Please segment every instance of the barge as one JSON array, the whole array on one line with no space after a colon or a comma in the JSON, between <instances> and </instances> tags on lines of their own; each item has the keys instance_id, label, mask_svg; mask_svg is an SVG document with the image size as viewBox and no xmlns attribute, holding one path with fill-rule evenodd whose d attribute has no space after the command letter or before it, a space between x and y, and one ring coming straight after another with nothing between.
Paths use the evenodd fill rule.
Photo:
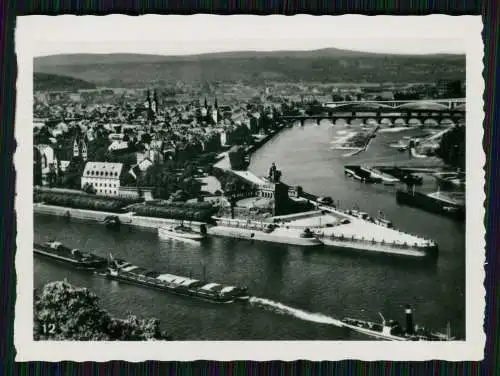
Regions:
<instances>
[{"instance_id":1,"label":"barge","mask_svg":"<svg viewBox=\"0 0 500 376\"><path fill-rule=\"evenodd\" d=\"M43 244L33 243L33 251L35 255L57 262L67 264L77 268L86 269L97 269L106 267L107 263L107 259L88 252L83 252L78 249L73 249L63 245L62 243L55 241L50 241Z\"/></svg>"},{"instance_id":2,"label":"barge","mask_svg":"<svg viewBox=\"0 0 500 376\"><path fill-rule=\"evenodd\" d=\"M355 178L353 179L358 180L364 183L378 183L382 182L382 178L372 176L372 173L358 165L346 165L344 168L344 172L345 176Z\"/></svg>"},{"instance_id":3,"label":"barge","mask_svg":"<svg viewBox=\"0 0 500 376\"><path fill-rule=\"evenodd\" d=\"M109 279L145 287L178 295L194 297L200 299L218 303L231 303L237 301L245 301L249 299L248 291L246 287L238 287L198 280L166 273L161 273L134 265L124 260L118 259L114 259L112 256L108 267L102 275Z\"/></svg>"},{"instance_id":4,"label":"barge","mask_svg":"<svg viewBox=\"0 0 500 376\"><path fill-rule=\"evenodd\" d=\"M434 194L428 194L412 191L397 190L396 195L396 200L398 204L406 205L423 209L423 210L460 220L465 220L465 208L464 206L449 200L445 200Z\"/></svg>"}]
</instances>

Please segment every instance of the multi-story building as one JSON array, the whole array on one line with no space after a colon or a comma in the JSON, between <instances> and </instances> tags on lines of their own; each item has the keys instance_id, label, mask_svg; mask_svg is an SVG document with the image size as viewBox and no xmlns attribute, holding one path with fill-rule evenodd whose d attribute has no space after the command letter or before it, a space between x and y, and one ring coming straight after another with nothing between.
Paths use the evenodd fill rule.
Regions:
<instances>
[{"instance_id":1,"label":"multi-story building","mask_svg":"<svg viewBox=\"0 0 500 376\"><path fill-rule=\"evenodd\" d=\"M461 80L439 80L436 85L437 92L439 97L444 98L459 98L464 97L465 93L463 89L462 82Z\"/></svg>"},{"instance_id":2,"label":"multi-story building","mask_svg":"<svg viewBox=\"0 0 500 376\"><path fill-rule=\"evenodd\" d=\"M85 166L81 180L81 188L84 189L89 186L93 188L98 195L117 196L119 195L120 181L123 171L123 163L95 162L87 162Z\"/></svg>"},{"instance_id":3,"label":"multi-story building","mask_svg":"<svg viewBox=\"0 0 500 376\"><path fill-rule=\"evenodd\" d=\"M35 158L39 159L39 166L37 166L41 175L41 184L46 185L50 183L48 179L50 173L52 172L52 175L57 175L58 169L58 160L54 150L51 146L43 144L35 145L35 148L38 152L35 157Z\"/></svg>"}]
</instances>

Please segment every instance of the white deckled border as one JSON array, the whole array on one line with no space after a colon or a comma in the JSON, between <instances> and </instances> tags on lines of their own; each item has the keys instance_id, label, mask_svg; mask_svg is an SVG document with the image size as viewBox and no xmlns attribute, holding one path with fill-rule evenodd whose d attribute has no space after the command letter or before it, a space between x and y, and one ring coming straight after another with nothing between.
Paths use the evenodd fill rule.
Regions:
<instances>
[{"instance_id":1,"label":"white deckled border","mask_svg":"<svg viewBox=\"0 0 500 376\"><path fill-rule=\"evenodd\" d=\"M17 212L17 251L16 255L17 295L14 329L14 340L17 353L15 361L43 361L174 360L184 361L200 359L225 360L294 360L298 359L321 360L359 359L364 360L421 360L438 359L454 361L481 360L484 355L485 336L483 328L485 303L484 276L485 249L484 206L484 172L485 156L482 146L483 132L483 45L481 37L482 21L480 16L466 16L454 17L442 15L401 17L389 16L366 17L362 16L321 17L305 16L286 17L282 16L167 16L153 16L131 17L114 15L105 17L45 16L19 17L17 21L16 46L18 65L16 126L15 133L18 146L14 158L17 175L15 208ZM432 44L431 39L447 39L457 41L465 47L467 56L466 80L467 90L467 123L466 263L466 341L425 343L413 342L405 343L364 341L240 341L132 342L35 342L32 337L33 317L33 258L32 253L33 229L32 186L33 56L40 54L99 52L103 53L120 52L111 48L121 45L121 52L148 53L140 49L128 51L122 46L148 46L158 48L159 44L178 46L204 46L211 43L218 49L256 49L252 43L275 39L267 46L271 50L280 45L295 49L313 49L331 46L345 48L367 40L367 34L374 43L382 41L396 49L412 41L427 38L427 47ZM172 41L166 39L173 35L176 39ZM341 39L344 34L350 37Z\"/></svg>"}]
</instances>

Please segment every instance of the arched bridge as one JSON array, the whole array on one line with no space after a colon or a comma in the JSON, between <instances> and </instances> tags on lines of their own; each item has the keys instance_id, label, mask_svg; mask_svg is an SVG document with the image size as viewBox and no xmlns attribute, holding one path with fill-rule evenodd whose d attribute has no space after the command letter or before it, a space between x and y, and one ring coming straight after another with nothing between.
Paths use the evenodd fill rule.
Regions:
<instances>
[{"instance_id":1,"label":"arched bridge","mask_svg":"<svg viewBox=\"0 0 500 376\"><path fill-rule=\"evenodd\" d=\"M343 106L356 105L369 106L374 107L399 109L418 108L454 109L455 107L465 106L466 100L465 98L452 98L450 99L417 100L396 100L364 101L341 101L327 102L323 104L324 107L333 108L339 108Z\"/></svg>"},{"instance_id":2,"label":"arched bridge","mask_svg":"<svg viewBox=\"0 0 500 376\"><path fill-rule=\"evenodd\" d=\"M460 100L442 100L442 104L438 101L399 101L405 103L397 103L398 101L362 102L339 102L335 106L330 103L319 106L312 106L302 114L290 115L285 115L280 118L285 121L294 121L299 120L303 126L306 120L315 120L318 125L322 119L329 119L334 121L342 119L349 123L355 120L361 120L366 123L370 120L374 120L380 123L385 120L391 123L401 122L405 124L409 124L410 120L415 119L423 123L429 120L440 123L446 120L456 123L465 121L465 100ZM456 105L451 106L449 103L443 101L456 101ZM391 106L389 103L398 105L395 107Z\"/></svg>"}]
</instances>

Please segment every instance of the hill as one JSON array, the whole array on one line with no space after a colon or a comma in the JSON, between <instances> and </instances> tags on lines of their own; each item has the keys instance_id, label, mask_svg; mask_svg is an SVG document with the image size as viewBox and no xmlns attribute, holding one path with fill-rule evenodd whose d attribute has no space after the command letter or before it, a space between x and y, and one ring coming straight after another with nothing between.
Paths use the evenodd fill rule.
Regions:
<instances>
[{"instance_id":1,"label":"hill","mask_svg":"<svg viewBox=\"0 0 500 376\"><path fill-rule=\"evenodd\" d=\"M188 83L221 82L231 82L238 81L260 83L271 81L291 82L296 81L337 82L351 82L355 83L368 82L431 82L440 79L465 79L465 55L410 55L378 54L329 48L310 51L278 51L266 52L248 51L213 53L198 55L172 56L129 54L82 54L49 56L35 58L34 65L35 72L58 73L88 81L99 85L114 86L142 86L146 83L172 84L181 81Z\"/></svg>"},{"instance_id":2,"label":"hill","mask_svg":"<svg viewBox=\"0 0 500 376\"><path fill-rule=\"evenodd\" d=\"M92 83L77 78L53 74L41 73L34 73L34 81L33 83L35 91L62 91L69 90L88 89L92 89L96 87L96 85Z\"/></svg>"}]
</instances>

